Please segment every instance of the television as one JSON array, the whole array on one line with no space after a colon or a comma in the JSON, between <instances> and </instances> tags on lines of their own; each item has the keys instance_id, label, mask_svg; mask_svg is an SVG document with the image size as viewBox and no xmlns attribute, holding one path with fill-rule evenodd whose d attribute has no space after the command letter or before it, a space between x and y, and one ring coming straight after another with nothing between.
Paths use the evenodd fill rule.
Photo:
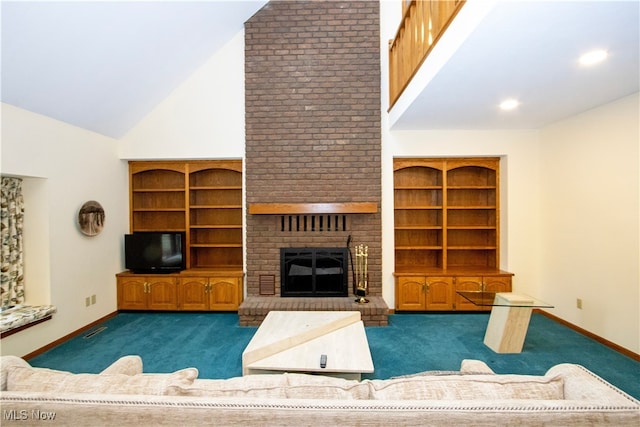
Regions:
<instances>
[{"instance_id":1,"label":"television","mask_svg":"<svg viewBox=\"0 0 640 427\"><path fill-rule=\"evenodd\" d=\"M171 273L180 271L185 269L185 256L184 241L185 237L184 233L176 232L133 232L135 233L125 235L124 243L125 249L125 267L135 273Z\"/></svg>"}]
</instances>

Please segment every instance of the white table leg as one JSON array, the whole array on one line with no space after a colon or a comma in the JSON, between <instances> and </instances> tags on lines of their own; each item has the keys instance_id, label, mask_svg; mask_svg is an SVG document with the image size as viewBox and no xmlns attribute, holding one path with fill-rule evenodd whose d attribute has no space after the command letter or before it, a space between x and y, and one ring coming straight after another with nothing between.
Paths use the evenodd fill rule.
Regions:
<instances>
[{"instance_id":1,"label":"white table leg","mask_svg":"<svg viewBox=\"0 0 640 427\"><path fill-rule=\"evenodd\" d=\"M521 353L528 328L532 309L529 307L521 307L493 306L483 343L497 353Z\"/></svg>"}]
</instances>

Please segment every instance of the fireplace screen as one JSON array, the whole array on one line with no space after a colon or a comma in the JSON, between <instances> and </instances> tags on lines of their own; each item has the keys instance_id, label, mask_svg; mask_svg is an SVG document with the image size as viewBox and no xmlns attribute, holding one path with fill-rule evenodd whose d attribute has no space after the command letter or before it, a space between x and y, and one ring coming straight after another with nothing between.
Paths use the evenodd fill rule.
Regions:
<instances>
[{"instance_id":1,"label":"fireplace screen","mask_svg":"<svg viewBox=\"0 0 640 427\"><path fill-rule=\"evenodd\" d=\"M281 297L337 297L348 296L348 261L346 248L281 248Z\"/></svg>"}]
</instances>

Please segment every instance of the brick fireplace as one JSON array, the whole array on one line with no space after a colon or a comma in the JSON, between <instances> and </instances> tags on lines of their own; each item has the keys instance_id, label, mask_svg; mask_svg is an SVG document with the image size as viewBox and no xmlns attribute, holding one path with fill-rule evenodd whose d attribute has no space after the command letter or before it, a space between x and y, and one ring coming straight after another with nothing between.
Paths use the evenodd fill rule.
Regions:
<instances>
[{"instance_id":1,"label":"brick fireplace","mask_svg":"<svg viewBox=\"0 0 640 427\"><path fill-rule=\"evenodd\" d=\"M255 304L278 308L282 304L280 294L280 248L323 247L327 248L346 247L350 235L351 245L368 244L369 297L385 316L379 323L386 323L386 306L381 297L381 163L379 5L376 1L286 1L269 2L245 24L245 80L246 142L245 165L247 214L246 221L247 297L240 311L242 324L244 314L256 313ZM308 309L347 309L353 304L353 280L350 267L348 277L349 296L341 300L333 298L336 308L326 307L328 301L320 298L308 303ZM256 208L265 205L277 207L270 210Z\"/></svg>"}]
</instances>

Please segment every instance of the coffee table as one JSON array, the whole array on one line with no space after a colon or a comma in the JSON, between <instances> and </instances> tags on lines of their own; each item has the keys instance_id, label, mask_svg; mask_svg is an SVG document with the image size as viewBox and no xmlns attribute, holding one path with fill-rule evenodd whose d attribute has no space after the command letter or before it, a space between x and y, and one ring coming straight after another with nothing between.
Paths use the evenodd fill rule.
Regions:
<instances>
[{"instance_id":1,"label":"coffee table","mask_svg":"<svg viewBox=\"0 0 640 427\"><path fill-rule=\"evenodd\" d=\"M492 306L491 312L483 343L497 353L521 353L533 308L553 308L553 306L530 296L521 294L509 293L460 291L456 292L477 306Z\"/></svg>"},{"instance_id":2,"label":"coffee table","mask_svg":"<svg viewBox=\"0 0 640 427\"><path fill-rule=\"evenodd\" d=\"M362 373L372 373L374 368L364 327L359 311L270 311L245 349L242 356L243 375L290 372L312 373L360 380ZM325 368L319 366L322 354L327 355Z\"/></svg>"}]
</instances>

